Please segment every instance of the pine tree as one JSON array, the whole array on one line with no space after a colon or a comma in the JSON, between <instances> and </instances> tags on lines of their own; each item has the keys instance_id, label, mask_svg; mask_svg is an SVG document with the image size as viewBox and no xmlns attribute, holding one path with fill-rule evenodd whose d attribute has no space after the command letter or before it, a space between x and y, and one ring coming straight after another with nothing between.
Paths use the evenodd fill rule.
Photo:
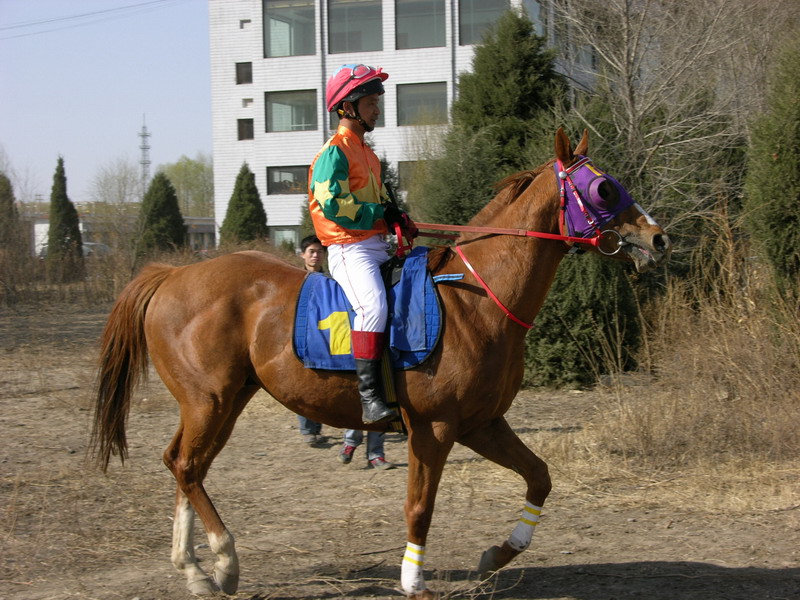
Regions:
<instances>
[{"instance_id":1,"label":"pine tree","mask_svg":"<svg viewBox=\"0 0 800 600\"><path fill-rule=\"evenodd\" d=\"M12 184L8 176L4 173L0 171L0 248L9 251L15 248L19 241L19 230L20 226L19 215L16 207L14 193Z\"/></svg>"},{"instance_id":2,"label":"pine tree","mask_svg":"<svg viewBox=\"0 0 800 600\"><path fill-rule=\"evenodd\" d=\"M563 77L555 71L554 52L546 49L546 40L535 33L532 22L525 16L509 9L487 32L482 43L476 47L471 72L461 74L459 81L459 96L452 106L453 123L475 133L489 126L494 127L492 135L501 151L501 165L511 170L519 170L531 167L525 163L525 148L531 136L530 123L543 111L547 111L566 87Z\"/></svg>"},{"instance_id":3,"label":"pine tree","mask_svg":"<svg viewBox=\"0 0 800 600\"><path fill-rule=\"evenodd\" d=\"M312 221L308 202L304 202L301 208L301 218L299 232L299 238L302 239L310 235L315 235L315 229Z\"/></svg>"},{"instance_id":4,"label":"pine tree","mask_svg":"<svg viewBox=\"0 0 800 600\"><path fill-rule=\"evenodd\" d=\"M493 197L493 184L511 173L534 166L527 163L526 147L534 134L531 122L548 111L565 88L563 77L555 71L552 52L545 49L544 39L536 35L531 20L511 9L486 34L482 43L475 48L472 72L461 74L459 81L459 98L452 104L452 125L445 137L442 155L432 161L419 192L410 200L415 212L432 221L456 224L466 223Z\"/></svg>"},{"instance_id":5,"label":"pine tree","mask_svg":"<svg viewBox=\"0 0 800 600\"><path fill-rule=\"evenodd\" d=\"M137 252L140 255L155 251L161 251L174 250L185 246L187 239L187 230L179 208L177 196L174 188L164 172L159 172L153 178L144 197L141 210L139 224L140 237Z\"/></svg>"},{"instance_id":6,"label":"pine tree","mask_svg":"<svg viewBox=\"0 0 800 600\"><path fill-rule=\"evenodd\" d=\"M526 341L525 361L526 367L524 384L530 386L584 386L595 382L599 375L618 369L626 370L635 366L633 355L639 345L641 333L635 296L627 277L624 265L592 254L565 258L561 264L548 296Z\"/></svg>"},{"instance_id":7,"label":"pine tree","mask_svg":"<svg viewBox=\"0 0 800 600\"><path fill-rule=\"evenodd\" d=\"M499 144L494 138L494 128L490 127L474 132L455 125L450 131L444 141L445 150L442 157L434 160L429 169L422 197L416 197L413 204L415 213L431 222L464 225L494 196L494 185L502 176L500 149Z\"/></svg>"},{"instance_id":8,"label":"pine tree","mask_svg":"<svg viewBox=\"0 0 800 600\"><path fill-rule=\"evenodd\" d=\"M800 151L800 43L796 43L783 52L777 61L771 78L767 112L755 123L748 159L748 170L745 187L745 207L748 228L762 255L770 265L783 292L788 293L800 291L798 284L800 277Z\"/></svg>"},{"instance_id":9,"label":"pine tree","mask_svg":"<svg viewBox=\"0 0 800 600\"><path fill-rule=\"evenodd\" d=\"M227 212L220 230L220 244L225 245L264 239L268 236L267 217L256 184L254 175L245 162L241 168L236 180L233 193L229 202Z\"/></svg>"},{"instance_id":10,"label":"pine tree","mask_svg":"<svg viewBox=\"0 0 800 600\"><path fill-rule=\"evenodd\" d=\"M47 253L47 271L49 280L58 283L70 282L82 278L85 272L79 218L76 208L68 198L67 185L63 157L59 157L54 175L50 201L48 240Z\"/></svg>"},{"instance_id":11,"label":"pine tree","mask_svg":"<svg viewBox=\"0 0 800 600\"><path fill-rule=\"evenodd\" d=\"M19 214L16 207L13 186L8 176L0 171L0 300L10 305L18 301L16 288L20 273L26 268L25 259L29 251L21 225Z\"/></svg>"}]
</instances>

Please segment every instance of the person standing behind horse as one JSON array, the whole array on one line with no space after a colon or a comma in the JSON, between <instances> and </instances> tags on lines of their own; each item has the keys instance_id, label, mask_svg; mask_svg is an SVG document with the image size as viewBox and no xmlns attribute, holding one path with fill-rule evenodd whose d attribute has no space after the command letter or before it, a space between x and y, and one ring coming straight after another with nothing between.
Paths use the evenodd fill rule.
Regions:
<instances>
[{"instance_id":1,"label":"person standing behind horse","mask_svg":"<svg viewBox=\"0 0 800 600\"><path fill-rule=\"evenodd\" d=\"M364 135L373 130L380 114L379 98L384 92L383 83L389 76L379 68L349 64L341 66L328 80L326 88L327 109L339 116L339 126L312 161L309 171L309 203L311 216L317 236L328 249L330 274L342 288L355 313L354 323L351 333L351 346L355 361L364 424L368 424L393 419L397 413L386 405L381 376L381 359L384 348L384 334L388 313L385 289L379 266L388 259L388 246L384 239L391 225L398 223L409 237L416 236L416 228L410 218L392 203L382 182L380 161L374 152L364 141Z\"/></svg>"},{"instance_id":2,"label":"person standing behind horse","mask_svg":"<svg viewBox=\"0 0 800 600\"><path fill-rule=\"evenodd\" d=\"M300 248L305 270L309 272L314 272L323 273L323 265L327 252L325 248L314 234L301 239ZM298 415L299 427L300 433L304 441L310 446L316 446L324 442L327 439L321 435L321 423L316 422L301 415Z\"/></svg>"}]
</instances>

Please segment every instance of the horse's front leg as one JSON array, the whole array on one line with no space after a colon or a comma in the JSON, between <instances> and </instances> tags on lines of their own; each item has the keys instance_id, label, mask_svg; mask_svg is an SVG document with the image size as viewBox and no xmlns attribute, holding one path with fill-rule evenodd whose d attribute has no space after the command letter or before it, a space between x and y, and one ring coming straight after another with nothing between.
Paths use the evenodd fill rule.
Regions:
<instances>
[{"instance_id":1,"label":"horse's front leg","mask_svg":"<svg viewBox=\"0 0 800 600\"><path fill-rule=\"evenodd\" d=\"M526 499L520 518L510 536L502 545L492 547L484 552L479 563L478 571L483 575L501 568L529 546L544 502L551 489L551 483L546 463L528 449L510 427L505 419L501 417L490 422L487 426L479 428L459 438L458 442L468 447L488 459L520 474L527 484Z\"/></svg>"},{"instance_id":2,"label":"horse's front leg","mask_svg":"<svg viewBox=\"0 0 800 600\"><path fill-rule=\"evenodd\" d=\"M405 515L407 526L407 545L401 568L401 586L409 598L424 599L435 598L434 594L427 589L423 573L426 540L432 517L437 492L445 462L454 442L452 427L444 423L437 422L418 424L409 428L408 448L409 462Z\"/></svg>"}]
</instances>

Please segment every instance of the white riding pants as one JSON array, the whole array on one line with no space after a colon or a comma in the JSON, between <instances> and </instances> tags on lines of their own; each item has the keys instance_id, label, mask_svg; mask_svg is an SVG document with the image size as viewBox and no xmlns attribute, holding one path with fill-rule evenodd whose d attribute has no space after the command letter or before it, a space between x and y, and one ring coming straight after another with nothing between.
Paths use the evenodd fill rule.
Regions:
<instances>
[{"instance_id":1,"label":"white riding pants","mask_svg":"<svg viewBox=\"0 0 800 600\"><path fill-rule=\"evenodd\" d=\"M346 244L333 244L328 247L328 265L331 276L339 283L356 314L354 321L353 331L384 332L388 313L385 288L380 271L380 265L389 258L388 252L390 247L378 234L362 241Z\"/></svg>"}]
</instances>

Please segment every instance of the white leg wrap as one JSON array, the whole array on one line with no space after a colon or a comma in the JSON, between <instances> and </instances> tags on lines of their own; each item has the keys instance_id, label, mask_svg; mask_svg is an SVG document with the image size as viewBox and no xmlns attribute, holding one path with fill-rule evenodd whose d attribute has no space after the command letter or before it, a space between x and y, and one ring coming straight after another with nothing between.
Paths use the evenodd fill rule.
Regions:
<instances>
[{"instance_id":1,"label":"white leg wrap","mask_svg":"<svg viewBox=\"0 0 800 600\"><path fill-rule=\"evenodd\" d=\"M183 572L187 580L187 585L198 593L208 593L212 588L205 582L209 578L199 566L194 552L193 541L195 511L186 497L182 497L176 507L175 517L173 528L172 563L177 570Z\"/></svg>"},{"instance_id":2,"label":"white leg wrap","mask_svg":"<svg viewBox=\"0 0 800 600\"><path fill-rule=\"evenodd\" d=\"M235 548L235 544L233 536L226 530L220 537L213 534L208 535L210 549L217 555L217 561L215 564L215 569L230 574L238 574L239 568L238 557Z\"/></svg>"},{"instance_id":3,"label":"white leg wrap","mask_svg":"<svg viewBox=\"0 0 800 600\"><path fill-rule=\"evenodd\" d=\"M195 513L193 508L186 497L182 497L180 501L176 506L175 517L173 524L172 559L174 566L179 570L185 569L187 564L194 564L196 561L192 544L193 540L194 522Z\"/></svg>"},{"instance_id":4,"label":"white leg wrap","mask_svg":"<svg viewBox=\"0 0 800 600\"><path fill-rule=\"evenodd\" d=\"M521 517L511 534L507 542L510 547L519 552L523 551L530 545L535 527L539 521L542 508L526 501Z\"/></svg>"},{"instance_id":5,"label":"white leg wrap","mask_svg":"<svg viewBox=\"0 0 800 600\"><path fill-rule=\"evenodd\" d=\"M408 542L402 564L401 571L401 585L404 592L408 595L414 595L426 589L423 572L425 547Z\"/></svg>"}]
</instances>

